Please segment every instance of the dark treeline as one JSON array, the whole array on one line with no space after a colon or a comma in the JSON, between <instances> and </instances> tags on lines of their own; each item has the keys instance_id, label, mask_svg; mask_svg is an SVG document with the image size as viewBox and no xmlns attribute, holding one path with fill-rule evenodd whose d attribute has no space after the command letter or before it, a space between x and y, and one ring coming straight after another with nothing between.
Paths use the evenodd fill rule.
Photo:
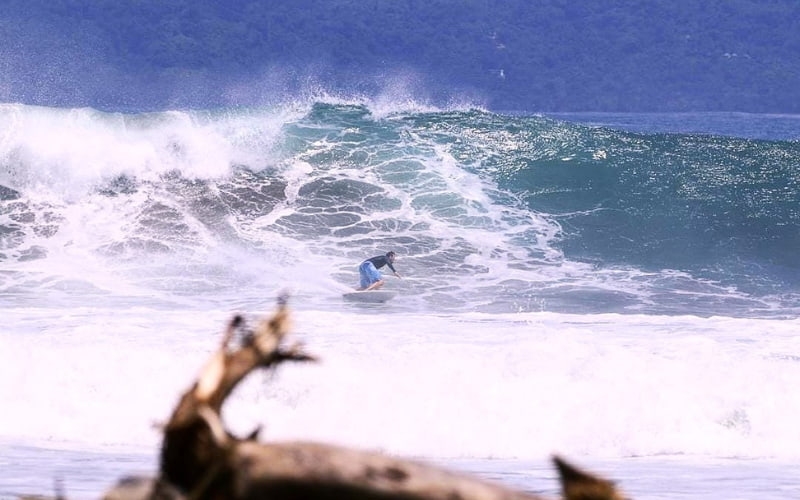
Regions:
<instances>
[{"instance_id":1,"label":"dark treeline","mask_svg":"<svg viewBox=\"0 0 800 500\"><path fill-rule=\"evenodd\" d=\"M270 95L288 94L312 83L333 91L376 93L401 77L411 81L412 90L436 102L464 97L498 110L557 111L695 111L800 112L800 2L794 0L327 0L1 0L0 36L6 49L0 56L0 98L40 104L149 107L247 104Z\"/></svg>"}]
</instances>

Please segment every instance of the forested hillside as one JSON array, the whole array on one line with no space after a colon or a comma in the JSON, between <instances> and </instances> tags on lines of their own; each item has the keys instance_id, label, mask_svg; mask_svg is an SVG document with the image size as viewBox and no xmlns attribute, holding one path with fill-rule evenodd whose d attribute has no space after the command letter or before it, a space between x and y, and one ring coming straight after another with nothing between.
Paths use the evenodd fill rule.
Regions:
<instances>
[{"instance_id":1,"label":"forested hillside","mask_svg":"<svg viewBox=\"0 0 800 500\"><path fill-rule=\"evenodd\" d=\"M4 49L0 55L0 99L44 104L119 107L207 106L255 103L270 96L287 95L301 87L319 86L334 92L377 93L403 79L414 95L440 103L468 99L498 110L557 111L616 111L713 110L800 113L800 3L796 0L449 0L227 0L1 0L0 36Z\"/></svg>"}]
</instances>

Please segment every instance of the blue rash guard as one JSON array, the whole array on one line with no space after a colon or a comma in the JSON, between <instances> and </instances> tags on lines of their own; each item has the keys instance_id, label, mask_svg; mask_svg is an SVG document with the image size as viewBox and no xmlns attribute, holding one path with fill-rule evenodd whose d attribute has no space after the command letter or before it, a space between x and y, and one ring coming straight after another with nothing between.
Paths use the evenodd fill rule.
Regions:
<instances>
[{"instance_id":1,"label":"blue rash guard","mask_svg":"<svg viewBox=\"0 0 800 500\"><path fill-rule=\"evenodd\" d=\"M382 279L382 277L378 269L387 266L396 274L396 271L389 259L386 255L380 255L368 259L359 264L360 284L361 289L365 289L374 283Z\"/></svg>"}]
</instances>

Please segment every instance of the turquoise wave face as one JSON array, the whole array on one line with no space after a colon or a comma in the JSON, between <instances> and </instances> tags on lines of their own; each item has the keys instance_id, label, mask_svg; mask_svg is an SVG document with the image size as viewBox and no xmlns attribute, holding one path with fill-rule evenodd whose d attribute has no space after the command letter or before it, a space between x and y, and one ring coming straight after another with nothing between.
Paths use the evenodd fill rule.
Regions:
<instances>
[{"instance_id":1,"label":"turquoise wave face","mask_svg":"<svg viewBox=\"0 0 800 500\"><path fill-rule=\"evenodd\" d=\"M489 115L472 115L450 129L467 144L456 146L477 171L491 175L501 188L519 195L530 210L546 215L561 226L561 237L556 245L568 258L604 266L634 266L647 270L676 269L739 286L797 286L800 282L800 267L794 251L800 241L800 143L793 141L769 141L707 135L632 133L597 127L586 127L539 118L508 118Z\"/></svg>"},{"instance_id":2,"label":"turquoise wave face","mask_svg":"<svg viewBox=\"0 0 800 500\"><path fill-rule=\"evenodd\" d=\"M703 136L671 135L633 135L601 130L586 130L584 143L593 151L591 159L570 147L562 159L548 159L528 162L526 169L509 181L509 189L524 189L529 193L526 198L530 208L551 213L566 231L562 246L567 257L589 260L607 265L631 265L655 270L665 268L682 269L727 282L737 282L736 276L767 275L776 282L798 283L798 264L794 250L800 242L798 201L800 194L800 144L793 142L774 142Z\"/></svg>"}]
</instances>

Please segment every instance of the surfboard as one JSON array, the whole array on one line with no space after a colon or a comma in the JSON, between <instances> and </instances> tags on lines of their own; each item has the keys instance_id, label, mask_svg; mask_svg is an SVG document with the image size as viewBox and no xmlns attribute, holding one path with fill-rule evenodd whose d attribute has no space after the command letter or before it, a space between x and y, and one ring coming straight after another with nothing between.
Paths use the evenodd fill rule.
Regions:
<instances>
[{"instance_id":1,"label":"surfboard","mask_svg":"<svg viewBox=\"0 0 800 500\"><path fill-rule=\"evenodd\" d=\"M367 291L356 291L345 293L343 295L343 299L351 301L373 303L381 303L389 300L396 296L396 292L380 290L371 290Z\"/></svg>"}]
</instances>

